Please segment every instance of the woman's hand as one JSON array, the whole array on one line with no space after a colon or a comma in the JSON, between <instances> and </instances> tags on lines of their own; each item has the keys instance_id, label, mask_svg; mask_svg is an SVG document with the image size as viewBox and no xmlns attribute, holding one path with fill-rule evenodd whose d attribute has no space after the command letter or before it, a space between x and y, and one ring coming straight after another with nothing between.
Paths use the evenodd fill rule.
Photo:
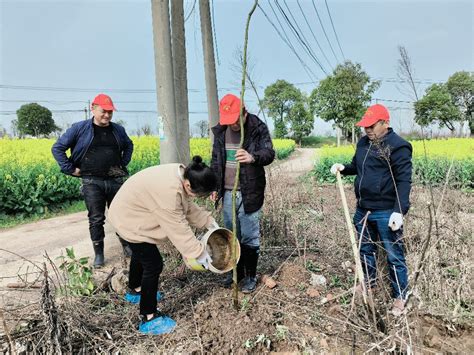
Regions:
<instances>
[{"instance_id":1,"label":"woman's hand","mask_svg":"<svg viewBox=\"0 0 474 355\"><path fill-rule=\"evenodd\" d=\"M200 264L206 269L208 269L210 263L211 265L213 260L205 248L204 250L198 258L196 258L196 261Z\"/></svg>"}]
</instances>

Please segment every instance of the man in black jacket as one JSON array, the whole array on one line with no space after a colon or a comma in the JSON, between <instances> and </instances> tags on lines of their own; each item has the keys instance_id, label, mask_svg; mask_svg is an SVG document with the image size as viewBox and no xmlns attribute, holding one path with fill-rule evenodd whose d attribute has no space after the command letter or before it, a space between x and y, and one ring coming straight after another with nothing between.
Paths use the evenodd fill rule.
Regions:
<instances>
[{"instance_id":1,"label":"man in black jacket","mask_svg":"<svg viewBox=\"0 0 474 355\"><path fill-rule=\"evenodd\" d=\"M403 237L403 217L407 212L410 205L409 198L411 187L412 163L412 145L400 137L389 126L389 112L383 105L377 104L368 108L361 121L356 124L365 129L366 135L358 142L356 151L351 163L346 165L336 163L330 169L334 175L338 170L344 175L356 175L354 186L357 199L357 209L353 219L359 238L362 238L360 254L368 288L375 286L376 278L376 257L378 240L386 252L393 297L394 299L392 311L395 315L401 314L404 310L408 286L408 273L404 254Z\"/></svg>"},{"instance_id":2,"label":"man in black jacket","mask_svg":"<svg viewBox=\"0 0 474 355\"><path fill-rule=\"evenodd\" d=\"M52 153L61 170L65 174L81 178L81 194L83 195L88 212L90 234L95 254L94 267L98 268L104 266L104 236L105 208L109 205L128 174L127 167L131 159L133 150L133 143L122 126L111 122L115 108L111 98L104 94L99 94L94 99L92 103L93 118L74 123L57 141L52 148ZM119 237L126 257L131 255L131 250L127 242ZM71 152L69 158L66 153L70 148Z\"/></svg>"},{"instance_id":3,"label":"man in black jacket","mask_svg":"<svg viewBox=\"0 0 474 355\"><path fill-rule=\"evenodd\" d=\"M239 122L241 99L229 93L221 99L219 108L220 114L219 124L212 128L214 139L211 167L218 176L218 189L210 198L217 202L223 198L223 214L225 227L232 230L232 195L236 174L237 162L240 163L240 176L236 200L237 230L237 236L241 246L241 256L237 266L238 278L242 292L250 293L255 290L257 282L256 273L260 244L260 218L261 210L264 200L264 193L266 182L264 167L274 161L275 153L267 126L257 116L244 111L243 125L244 129L244 138L242 148L240 148L241 127ZM229 287L232 283L232 276L230 272L223 283Z\"/></svg>"}]
</instances>

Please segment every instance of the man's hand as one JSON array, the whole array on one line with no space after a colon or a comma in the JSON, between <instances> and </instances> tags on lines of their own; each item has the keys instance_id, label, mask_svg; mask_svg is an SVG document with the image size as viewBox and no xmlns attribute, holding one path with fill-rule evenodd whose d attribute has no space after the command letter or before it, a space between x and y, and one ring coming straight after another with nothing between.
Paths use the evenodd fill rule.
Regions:
<instances>
[{"instance_id":1,"label":"man's hand","mask_svg":"<svg viewBox=\"0 0 474 355\"><path fill-rule=\"evenodd\" d=\"M334 163L330 169L330 172L334 175L336 175L337 171L342 172L340 171L344 170L344 165L339 163L335 163L335 165Z\"/></svg>"},{"instance_id":2,"label":"man's hand","mask_svg":"<svg viewBox=\"0 0 474 355\"><path fill-rule=\"evenodd\" d=\"M209 197L212 202L216 202L218 197L218 195L217 191L213 191L210 195Z\"/></svg>"},{"instance_id":3,"label":"man's hand","mask_svg":"<svg viewBox=\"0 0 474 355\"><path fill-rule=\"evenodd\" d=\"M212 264L212 260L213 261L206 249L205 248L201 255L197 258L196 257L196 261L200 264L206 269L210 268L209 267L209 264Z\"/></svg>"},{"instance_id":4,"label":"man's hand","mask_svg":"<svg viewBox=\"0 0 474 355\"><path fill-rule=\"evenodd\" d=\"M236 160L241 163L248 164L255 162L255 160L253 156L245 150L243 149L238 149L235 155Z\"/></svg>"},{"instance_id":5,"label":"man's hand","mask_svg":"<svg viewBox=\"0 0 474 355\"><path fill-rule=\"evenodd\" d=\"M402 227L403 223L403 218L402 214L395 212L393 212L390 217L389 219L389 223L388 225L392 231L396 231L400 229Z\"/></svg>"},{"instance_id":6,"label":"man's hand","mask_svg":"<svg viewBox=\"0 0 474 355\"><path fill-rule=\"evenodd\" d=\"M74 172L71 174L74 176L79 176L77 177L81 176L81 171L80 169L76 167Z\"/></svg>"}]
</instances>

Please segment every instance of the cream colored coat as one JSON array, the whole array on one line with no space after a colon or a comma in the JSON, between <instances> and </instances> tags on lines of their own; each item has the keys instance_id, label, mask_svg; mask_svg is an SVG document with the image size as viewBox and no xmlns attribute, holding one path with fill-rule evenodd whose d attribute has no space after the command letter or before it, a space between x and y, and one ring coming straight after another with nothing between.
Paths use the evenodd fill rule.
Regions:
<instances>
[{"instance_id":1,"label":"cream colored coat","mask_svg":"<svg viewBox=\"0 0 474 355\"><path fill-rule=\"evenodd\" d=\"M114 198L109 210L107 220L122 238L132 243L139 243L143 242L157 244L162 240L169 239L181 254L187 258L197 258L203 251L203 246L196 238L190 226L201 228L210 226L214 221L210 213L195 204L185 191L183 185L183 175L185 167L180 164L165 164L145 169L130 177L122 186Z\"/></svg>"}]
</instances>

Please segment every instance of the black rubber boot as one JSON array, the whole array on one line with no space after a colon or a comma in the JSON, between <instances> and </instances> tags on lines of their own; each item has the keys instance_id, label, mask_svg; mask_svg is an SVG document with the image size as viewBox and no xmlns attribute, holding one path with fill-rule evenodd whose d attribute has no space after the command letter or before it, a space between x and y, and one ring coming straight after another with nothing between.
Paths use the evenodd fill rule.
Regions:
<instances>
[{"instance_id":1,"label":"black rubber boot","mask_svg":"<svg viewBox=\"0 0 474 355\"><path fill-rule=\"evenodd\" d=\"M132 255L132 250L129 245L129 242L125 240L119 236L117 235L118 238L122 246L124 255L126 257L131 257Z\"/></svg>"},{"instance_id":2,"label":"black rubber boot","mask_svg":"<svg viewBox=\"0 0 474 355\"><path fill-rule=\"evenodd\" d=\"M245 264L246 276L241 286L241 291L244 293L251 293L256 290L257 280L256 273L258 261L259 253L259 247L252 247L246 246L242 248L245 252L246 256L244 260Z\"/></svg>"},{"instance_id":3,"label":"black rubber boot","mask_svg":"<svg viewBox=\"0 0 474 355\"><path fill-rule=\"evenodd\" d=\"M104 259L104 243L103 241L101 242L93 242L93 246L95 254L94 264L93 262L94 269L95 268L99 268L103 267L105 262Z\"/></svg>"}]
</instances>

